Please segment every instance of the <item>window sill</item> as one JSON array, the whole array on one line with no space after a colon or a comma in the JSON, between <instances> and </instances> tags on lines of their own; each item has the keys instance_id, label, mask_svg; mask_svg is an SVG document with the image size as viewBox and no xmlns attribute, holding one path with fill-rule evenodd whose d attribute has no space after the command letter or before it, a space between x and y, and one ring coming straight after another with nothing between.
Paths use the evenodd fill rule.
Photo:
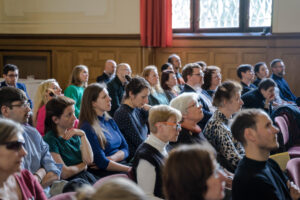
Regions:
<instances>
[{"instance_id":1,"label":"window sill","mask_svg":"<svg viewBox=\"0 0 300 200\"><path fill-rule=\"evenodd\" d=\"M262 38L273 37L272 33L264 34L261 32L256 32L254 33L173 33L173 38L176 39L208 39L210 38L215 39L220 38L218 39L227 38L244 38L242 39L251 38Z\"/></svg>"}]
</instances>

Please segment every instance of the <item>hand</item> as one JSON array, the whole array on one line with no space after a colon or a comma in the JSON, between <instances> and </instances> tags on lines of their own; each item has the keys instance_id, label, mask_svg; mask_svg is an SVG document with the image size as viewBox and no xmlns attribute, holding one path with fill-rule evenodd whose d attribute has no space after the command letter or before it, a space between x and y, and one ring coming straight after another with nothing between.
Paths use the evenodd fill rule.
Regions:
<instances>
[{"instance_id":1,"label":"hand","mask_svg":"<svg viewBox=\"0 0 300 200\"><path fill-rule=\"evenodd\" d=\"M89 168L96 170L98 170L99 169L95 163L94 163L90 165L89 164Z\"/></svg>"},{"instance_id":2,"label":"hand","mask_svg":"<svg viewBox=\"0 0 300 200\"><path fill-rule=\"evenodd\" d=\"M142 108L147 111L149 111L150 110L152 106L151 106L148 104L144 104L144 106Z\"/></svg>"},{"instance_id":3,"label":"hand","mask_svg":"<svg viewBox=\"0 0 300 200\"><path fill-rule=\"evenodd\" d=\"M300 191L298 186L291 181L289 181L288 180L287 185L290 191L290 194L293 200L296 200L300 198Z\"/></svg>"},{"instance_id":4,"label":"hand","mask_svg":"<svg viewBox=\"0 0 300 200\"><path fill-rule=\"evenodd\" d=\"M72 129L67 130L67 131L64 136L63 138L66 140L68 140L74 136L74 135L81 136L79 137L85 136L85 135L84 131L83 131L79 129L72 128Z\"/></svg>"}]
</instances>

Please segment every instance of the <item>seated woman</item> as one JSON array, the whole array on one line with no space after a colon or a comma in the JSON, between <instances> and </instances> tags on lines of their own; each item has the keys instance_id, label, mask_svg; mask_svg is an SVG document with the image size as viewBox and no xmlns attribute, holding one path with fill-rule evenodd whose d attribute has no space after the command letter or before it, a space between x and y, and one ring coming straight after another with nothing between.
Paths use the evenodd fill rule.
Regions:
<instances>
[{"instance_id":1,"label":"seated woman","mask_svg":"<svg viewBox=\"0 0 300 200\"><path fill-rule=\"evenodd\" d=\"M166 70L162 72L161 79L161 86L163 89L165 94L168 99L168 101L170 101L178 95L180 91L178 87L177 86L177 79L174 71L172 70Z\"/></svg>"},{"instance_id":2,"label":"seated woman","mask_svg":"<svg viewBox=\"0 0 300 200\"><path fill-rule=\"evenodd\" d=\"M0 119L0 178L0 199L6 200L11 199L18 200L25 199L23 200L35 199L46 200L47 198L44 193L42 187L39 183L37 179L27 170L21 170L21 164L23 160L27 153L23 146L25 142L23 136L23 129L20 124L7 119Z\"/></svg>"},{"instance_id":3,"label":"seated woman","mask_svg":"<svg viewBox=\"0 0 300 200\"><path fill-rule=\"evenodd\" d=\"M135 77L127 84L125 90L125 94L123 102L117 110L114 115L114 119L118 126L121 132L125 138L129 148L129 155L127 160L130 161L134 155L138 147L146 138L148 134L148 128L147 124L148 116L148 111L150 108L150 106L146 104L148 103L148 98L150 87L149 83L142 77Z\"/></svg>"},{"instance_id":4,"label":"seated woman","mask_svg":"<svg viewBox=\"0 0 300 200\"><path fill-rule=\"evenodd\" d=\"M55 162L63 164L61 176L62 179L71 180L77 178L81 178L88 182L92 184L96 181L95 177L90 173L86 171L88 165L93 164L93 153L87 138L83 130L77 129L72 128L76 119L74 112L75 112L74 105L75 101L67 97L62 96L58 96L50 100L46 105L45 133L44 139L49 145L49 150Z\"/></svg>"},{"instance_id":5,"label":"seated woman","mask_svg":"<svg viewBox=\"0 0 300 200\"><path fill-rule=\"evenodd\" d=\"M202 85L202 89L205 90L210 96L212 101L213 94L215 93L216 89L221 83L222 79L221 70L219 67L215 66L207 66L204 72L204 84Z\"/></svg>"},{"instance_id":6,"label":"seated woman","mask_svg":"<svg viewBox=\"0 0 300 200\"><path fill-rule=\"evenodd\" d=\"M241 92L242 88L240 84L236 82L230 81L225 81L218 87L214 96L213 100L213 104L217 109L207 124L203 132L205 136L208 140L215 148L218 154L218 160L221 165L230 172L234 172L239 162L245 153L243 146L237 140L233 138L232 134L228 126L228 122L232 115L240 110L243 104L241 97Z\"/></svg>"},{"instance_id":7,"label":"seated woman","mask_svg":"<svg viewBox=\"0 0 300 200\"><path fill-rule=\"evenodd\" d=\"M151 106L163 104L168 105L169 103L169 101L159 83L159 78L156 66L152 65L148 66L146 66L143 71L142 76L147 80L151 87L150 94L148 98L149 99L149 103Z\"/></svg>"},{"instance_id":8,"label":"seated woman","mask_svg":"<svg viewBox=\"0 0 300 200\"><path fill-rule=\"evenodd\" d=\"M176 142L181 128L179 122L181 119L181 113L177 110L169 106L165 105L159 105L151 108L149 112L149 125L151 133L144 143L139 147L134 157L132 171L133 178L146 194L148 196L152 199L159 199L164 197L162 190L162 176L161 167L163 166L164 158L168 155L166 148L169 142Z\"/></svg>"},{"instance_id":9,"label":"seated woman","mask_svg":"<svg viewBox=\"0 0 300 200\"><path fill-rule=\"evenodd\" d=\"M208 143L200 145L183 145L171 151L163 169L163 184L165 197L169 200L219 200L224 199L225 177L222 171L219 167L215 157L215 151Z\"/></svg>"},{"instance_id":10,"label":"seated woman","mask_svg":"<svg viewBox=\"0 0 300 200\"><path fill-rule=\"evenodd\" d=\"M75 115L77 118L79 117L81 101L83 94L84 90L87 86L89 75L88 69L87 66L83 65L78 65L74 67L71 75L70 80L69 86L65 89L64 94L66 96L74 100L75 102Z\"/></svg>"},{"instance_id":11,"label":"seated woman","mask_svg":"<svg viewBox=\"0 0 300 200\"><path fill-rule=\"evenodd\" d=\"M253 83L257 88L262 79L267 78L269 76L269 72L268 67L267 67L265 62L259 62L254 65L254 71L256 78L256 79Z\"/></svg>"},{"instance_id":12,"label":"seated woman","mask_svg":"<svg viewBox=\"0 0 300 200\"><path fill-rule=\"evenodd\" d=\"M173 66L172 64L167 62L168 63L163 64L161 67L161 72L163 72L167 70L169 70L174 71Z\"/></svg>"},{"instance_id":13,"label":"seated woman","mask_svg":"<svg viewBox=\"0 0 300 200\"><path fill-rule=\"evenodd\" d=\"M128 172L129 167L120 163L124 161L128 156L128 146L116 123L107 113L111 108L111 99L106 89L98 84L91 84L85 89L82 101L80 116L80 120L79 127L85 132L88 139L91 145L93 151L94 157L94 161L95 165L90 168L89 167L89 171L96 175L100 178L109 175L120 172Z\"/></svg>"},{"instance_id":14,"label":"seated woman","mask_svg":"<svg viewBox=\"0 0 300 200\"><path fill-rule=\"evenodd\" d=\"M180 144L185 144L200 143L206 140L205 136L204 138L201 128L196 124L204 117L202 110L202 105L198 103L198 95L195 93L184 93L175 98L170 102L170 106L180 111L182 115L182 120L183 118L181 125L182 129L179 134L177 142L171 142L172 147L174 147Z\"/></svg>"},{"instance_id":15,"label":"seated woman","mask_svg":"<svg viewBox=\"0 0 300 200\"><path fill-rule=\"evenodd\" d=\"M33 115L33 124L42 136L46 135L45 134L44 129L44 123L46 115L46 110L45 106L47 102L55 96L61 96L62 94L62 90L59 85L57 81L54 79L49 79L44 81L38 86L37 91L35 94L34 102Z\"/></svg>"}]
</instances>

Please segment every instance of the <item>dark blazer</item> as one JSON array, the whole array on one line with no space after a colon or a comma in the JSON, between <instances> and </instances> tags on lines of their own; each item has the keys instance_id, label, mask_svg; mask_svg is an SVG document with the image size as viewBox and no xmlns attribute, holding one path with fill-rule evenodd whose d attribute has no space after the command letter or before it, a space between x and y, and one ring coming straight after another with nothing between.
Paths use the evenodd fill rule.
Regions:
<instances>
[{"instance_id":1,"label":"dark blazer","mask_svg":"<svg viewBox=\"0 0 300 200\"><path fill-rule=\"evenodd\" d=\"M96 81L99 83L103 83L103 82L107 84L111 79L111 77L107 75L107 74L103 72L103 74L97 77Z\"/></svg>"},{"instance_id":2,"label":"dark blazer","mask_svg":"<svg viewBox=\"0 0 300 200\"><path fill-rule=\"evenodd\" d=\"M259 108L264 110L270 115L272 112L272 106L270 105L268 109L264 108L265 103L265 99L261 93L258 89L258 88L253 90L252 90L246 93L241 97L244 103L243 108Z\"/></svg>"},{"instance_id":3,"label":"dark blazer","mask_svg":"<svg viewBox=\"0 0 300 200\"><path fill-rule=\"evenodd\" d=\"M112 100L111 103L111 111L109 111L109 113L112 117L114 116L114 112L118 109L121 104L122 99L124 94L124 86L118 77L119 76L115 76L111 81L107 83L107 89Z\"/></svg>"},{"instance_id":4,"label":"dark blazer","mask_svg":"<svg viewBox=\"0 0 300 200\"><path fill-rule=\"evenodd\" d=\"M198 124L203 131L204 129L204 128L209 119L211 118L212 114L210 111L208 106L203 99L199 96L198 97L198 102L201 103L203 107L202 108L204 115L203 119L198 123ZM196 92L192 87L187 84L185 84L181 93L188 92L192 92L196 93Z\"/></svg>"},{"instance_id":5,"label":"dark blazer","mask_svg":"<svg viewBox=\"0 0 300 200\"><path fill-rule=\"evenodd\" d=\"M27 92L27 90L25 84L21 83L17 83L16 86L16 88L23 90L25 93L29 103L30 103L30 107L32 110L33 106L33 105L32 101L29 96ZM4 81L0 83L0 88L8 86L5 81Z\"/></svg>"},{"instance_id":6,"label":"dark blazer","mask_svg":"<svg viewBox=\"0 0 300 200\"><path fill-rule=\"evenodd\" d=\"M242 82L240 82L242 86L243 91L242 89L242 95L256 88L258 88L253 84L251 82L250 86L249 86Z\"/></svg>"}]
</instances>

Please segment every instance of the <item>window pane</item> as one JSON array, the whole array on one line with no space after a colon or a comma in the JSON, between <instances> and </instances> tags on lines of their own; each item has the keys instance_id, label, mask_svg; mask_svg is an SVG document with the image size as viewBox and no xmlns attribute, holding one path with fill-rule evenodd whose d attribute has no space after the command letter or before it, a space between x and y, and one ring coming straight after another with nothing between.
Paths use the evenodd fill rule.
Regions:
<instances>
[{"instance_id":1,"label":"window pane","mask_svg":"<svg viewBox=\"0 0 300 200\"><path fill-rule=\"evenodd\" d=\"M191 5L190 0L172 0L172 28L175 29L183 29L190 28L190 14L191 16L190 5Z\"/></svg>"},{"instance_id":2,"label":"window pane","mask_svg":"<svg viewBox=\"0 0 300 200\"><path fill-rule=\"evenodd\" d=\"M232 28L239 27L239 0L199 0L200 2L200 15L199 28Z\"/></svg>"},{"instance_id":3,"label":"window pane","mask_svg":"<svg viewBox=\"0 0 300 200\"><path fill-rule=\"evenodd\" d=\"M272 6L272 0L250 0L249 13L249 26L252 27L258 27L271 26L271 22Z\"/></svg>"}]
</instances>

